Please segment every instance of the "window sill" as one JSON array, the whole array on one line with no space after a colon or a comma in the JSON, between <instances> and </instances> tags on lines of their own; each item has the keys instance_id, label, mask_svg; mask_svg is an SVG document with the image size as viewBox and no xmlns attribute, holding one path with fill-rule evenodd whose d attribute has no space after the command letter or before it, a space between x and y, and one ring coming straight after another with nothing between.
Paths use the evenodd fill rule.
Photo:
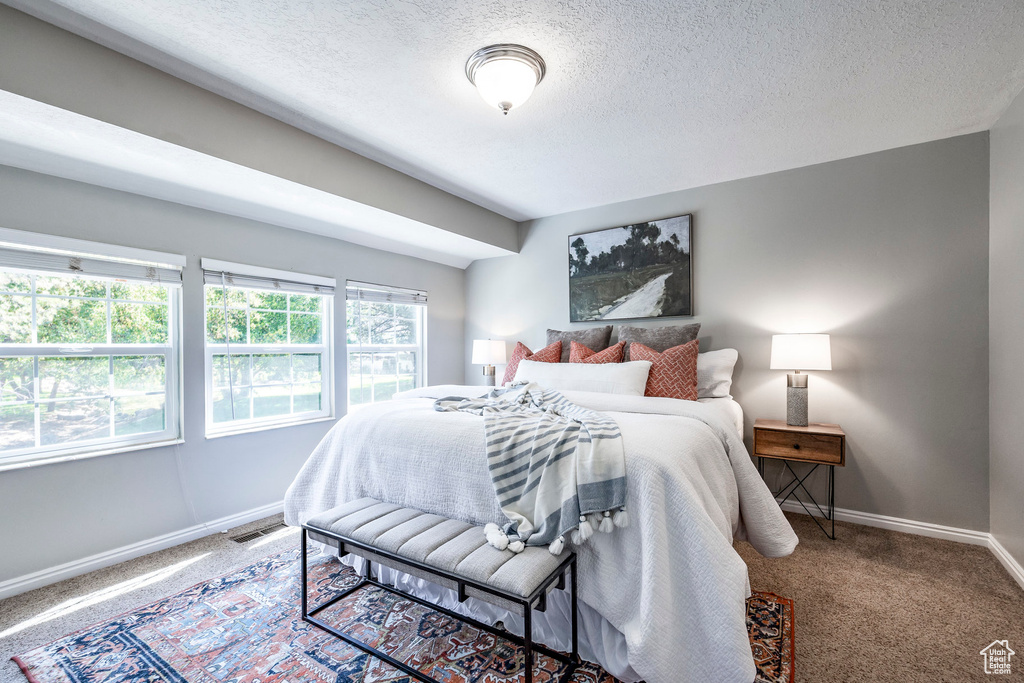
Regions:
<instances>
[{"instance_id":1,"label":"window sill","mask_svg":"<svg viewBox=\"0 0 1024 683\"><path fill-rule=\"evenodd\" d=\"M36 456L18 456L22 459L6 462L0 461L0 473L7 471L18 470L47 465L87 459L109 455L183 444L185 439L178 438L167 440L119 446L85 451L49 454L43 454Z\"/></svg>"},{"instance_id":2,"label":"window sill","mask_svg":"<svg viewBox=\"0 0 1024 683\"><path fill-rule=\"evenodd\" d=\"M241 435L278 429L319 423L338 420L335 416L328 416L326 417L319 417L301 421L258 425L249 425L237 429L221 431L206 434L205 438L209 440Z\"/></svg>"}]
</instances>

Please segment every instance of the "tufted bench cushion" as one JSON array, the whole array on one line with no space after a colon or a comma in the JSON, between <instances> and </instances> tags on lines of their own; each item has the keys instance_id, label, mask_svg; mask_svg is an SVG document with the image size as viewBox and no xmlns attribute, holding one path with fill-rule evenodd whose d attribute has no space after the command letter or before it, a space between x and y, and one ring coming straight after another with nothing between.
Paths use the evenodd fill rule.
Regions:
<instances>
[{"instance_id":1,"label":"tufted bench cushion","mask_svg":"<svg viewBox=\"0 0 1024 683\"><path fill-rule=\"evenodd\" d=\"M442 572L485 584L525 599L529 598L563 563L565 556L553 556L545 546L527 547L521 554L498 550L488 544L482 527L363 497L311 517L306 524L311 539L339 547L338 540L316 532L321 530L388 553L394 557L384 556L362 548L357 554L404 572L453 589L457 588L458 581L423 571L414 565L400 562L405 559L434 568ZM522 605L466 585L465 593L522 614Z\"/></svg>"}]
</instances>

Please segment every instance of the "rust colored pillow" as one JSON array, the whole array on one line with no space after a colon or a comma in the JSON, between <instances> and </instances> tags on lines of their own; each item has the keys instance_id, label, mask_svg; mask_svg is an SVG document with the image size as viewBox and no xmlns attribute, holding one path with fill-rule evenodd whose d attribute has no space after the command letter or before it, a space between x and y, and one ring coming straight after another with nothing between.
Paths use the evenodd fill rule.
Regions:
<instances>
[{"instance_id":1,"label":"rust colored pillow","mask_svg":"<svg viewBox=\"0 0 1024 683\"><path fill-rule=\"evenodd\" d=\"M697 373L698 341L694 340L685 344L670 348L660 353L636 341L630 344L630 360L646 360L652 362L645 391L645 396L676 398L686 400L698 400Z\"/></svg>"},{"instance_id":2,"label":"rust colored pillow","mask_svg":"<svg viewBox=\"0 0 1024 683\"><path fill-rule=\"evenodd\" d=\"M582 344L573 340L571 344L569 360L570 363L592 363L596 364L611 363L618 363L622 362L624 353L625 342L620 342L601 351L594 351Z\"/></svg>"},{"instance_id":3,"label":"rust colored pillow","mask_svg":"<svg viewBox=\"0 0 1024 683\"><path fill-rule=\"evenodd\" d=\"M535 353L531 352L530 349L520 342L517 343L508 362L502 382L502 384L506 384L514 378L520 362L525 359L541 362L556 363L560 362L562 343L561 341L557 341L541 349Z\"/></svg>"}]
</instances>

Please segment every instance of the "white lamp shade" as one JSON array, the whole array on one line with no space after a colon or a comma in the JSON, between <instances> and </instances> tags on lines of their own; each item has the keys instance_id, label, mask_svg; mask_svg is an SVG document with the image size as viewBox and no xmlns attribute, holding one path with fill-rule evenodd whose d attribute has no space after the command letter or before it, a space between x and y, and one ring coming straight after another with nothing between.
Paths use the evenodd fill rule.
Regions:
<instances>
[{"instance_id":1,"label":"white lamp shade","mask_svg":"<svg viewBox=\"0 0 1024 683\"><path fill-rule=\"evenodd\" d=\"M474 82L482 99L493 107L505 110L518 107L529 98L537 84L537 74L533 68L524 62L514 59L494 59L479 66L474 75Z\"/></svg>"},{"instance_id":2,"label":"white lamp shade","mask_svg":"<svg viewBox=\"0 0 1024 683\"><path fill-rule=\"evenodd\" d=\"M831 370L831 359L829 334L781 334L772 336L772 343L770 369L785 370Z\"/></svg>"},{"instance_id":3,"label":"white lamp shade","mask_svg":"<svg viewBox=\"0 0 1024 683\"><path fill-rule=\"evenodd\" d=\"M474 340L472 352L472 364L494 365L506 363L506 345L504 341L500 340Z\"/></svg>"}]
</instances>

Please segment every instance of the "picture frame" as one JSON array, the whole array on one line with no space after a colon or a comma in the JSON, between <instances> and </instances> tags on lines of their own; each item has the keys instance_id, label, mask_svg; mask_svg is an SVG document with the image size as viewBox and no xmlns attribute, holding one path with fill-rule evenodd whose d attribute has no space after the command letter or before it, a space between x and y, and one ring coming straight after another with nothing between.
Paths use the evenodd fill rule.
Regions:
<instances>
[{"instance_id":1,"label":"picture frame","mask_svg":"<svg viewBox=\"0 0 1024 683\"><path fill-rule=\"evenodd\" d=\"M692 213L570 235L568 241L569 299L570 321L577 322L693 316L692 251Z\"/></svg>"}]
</instances>

